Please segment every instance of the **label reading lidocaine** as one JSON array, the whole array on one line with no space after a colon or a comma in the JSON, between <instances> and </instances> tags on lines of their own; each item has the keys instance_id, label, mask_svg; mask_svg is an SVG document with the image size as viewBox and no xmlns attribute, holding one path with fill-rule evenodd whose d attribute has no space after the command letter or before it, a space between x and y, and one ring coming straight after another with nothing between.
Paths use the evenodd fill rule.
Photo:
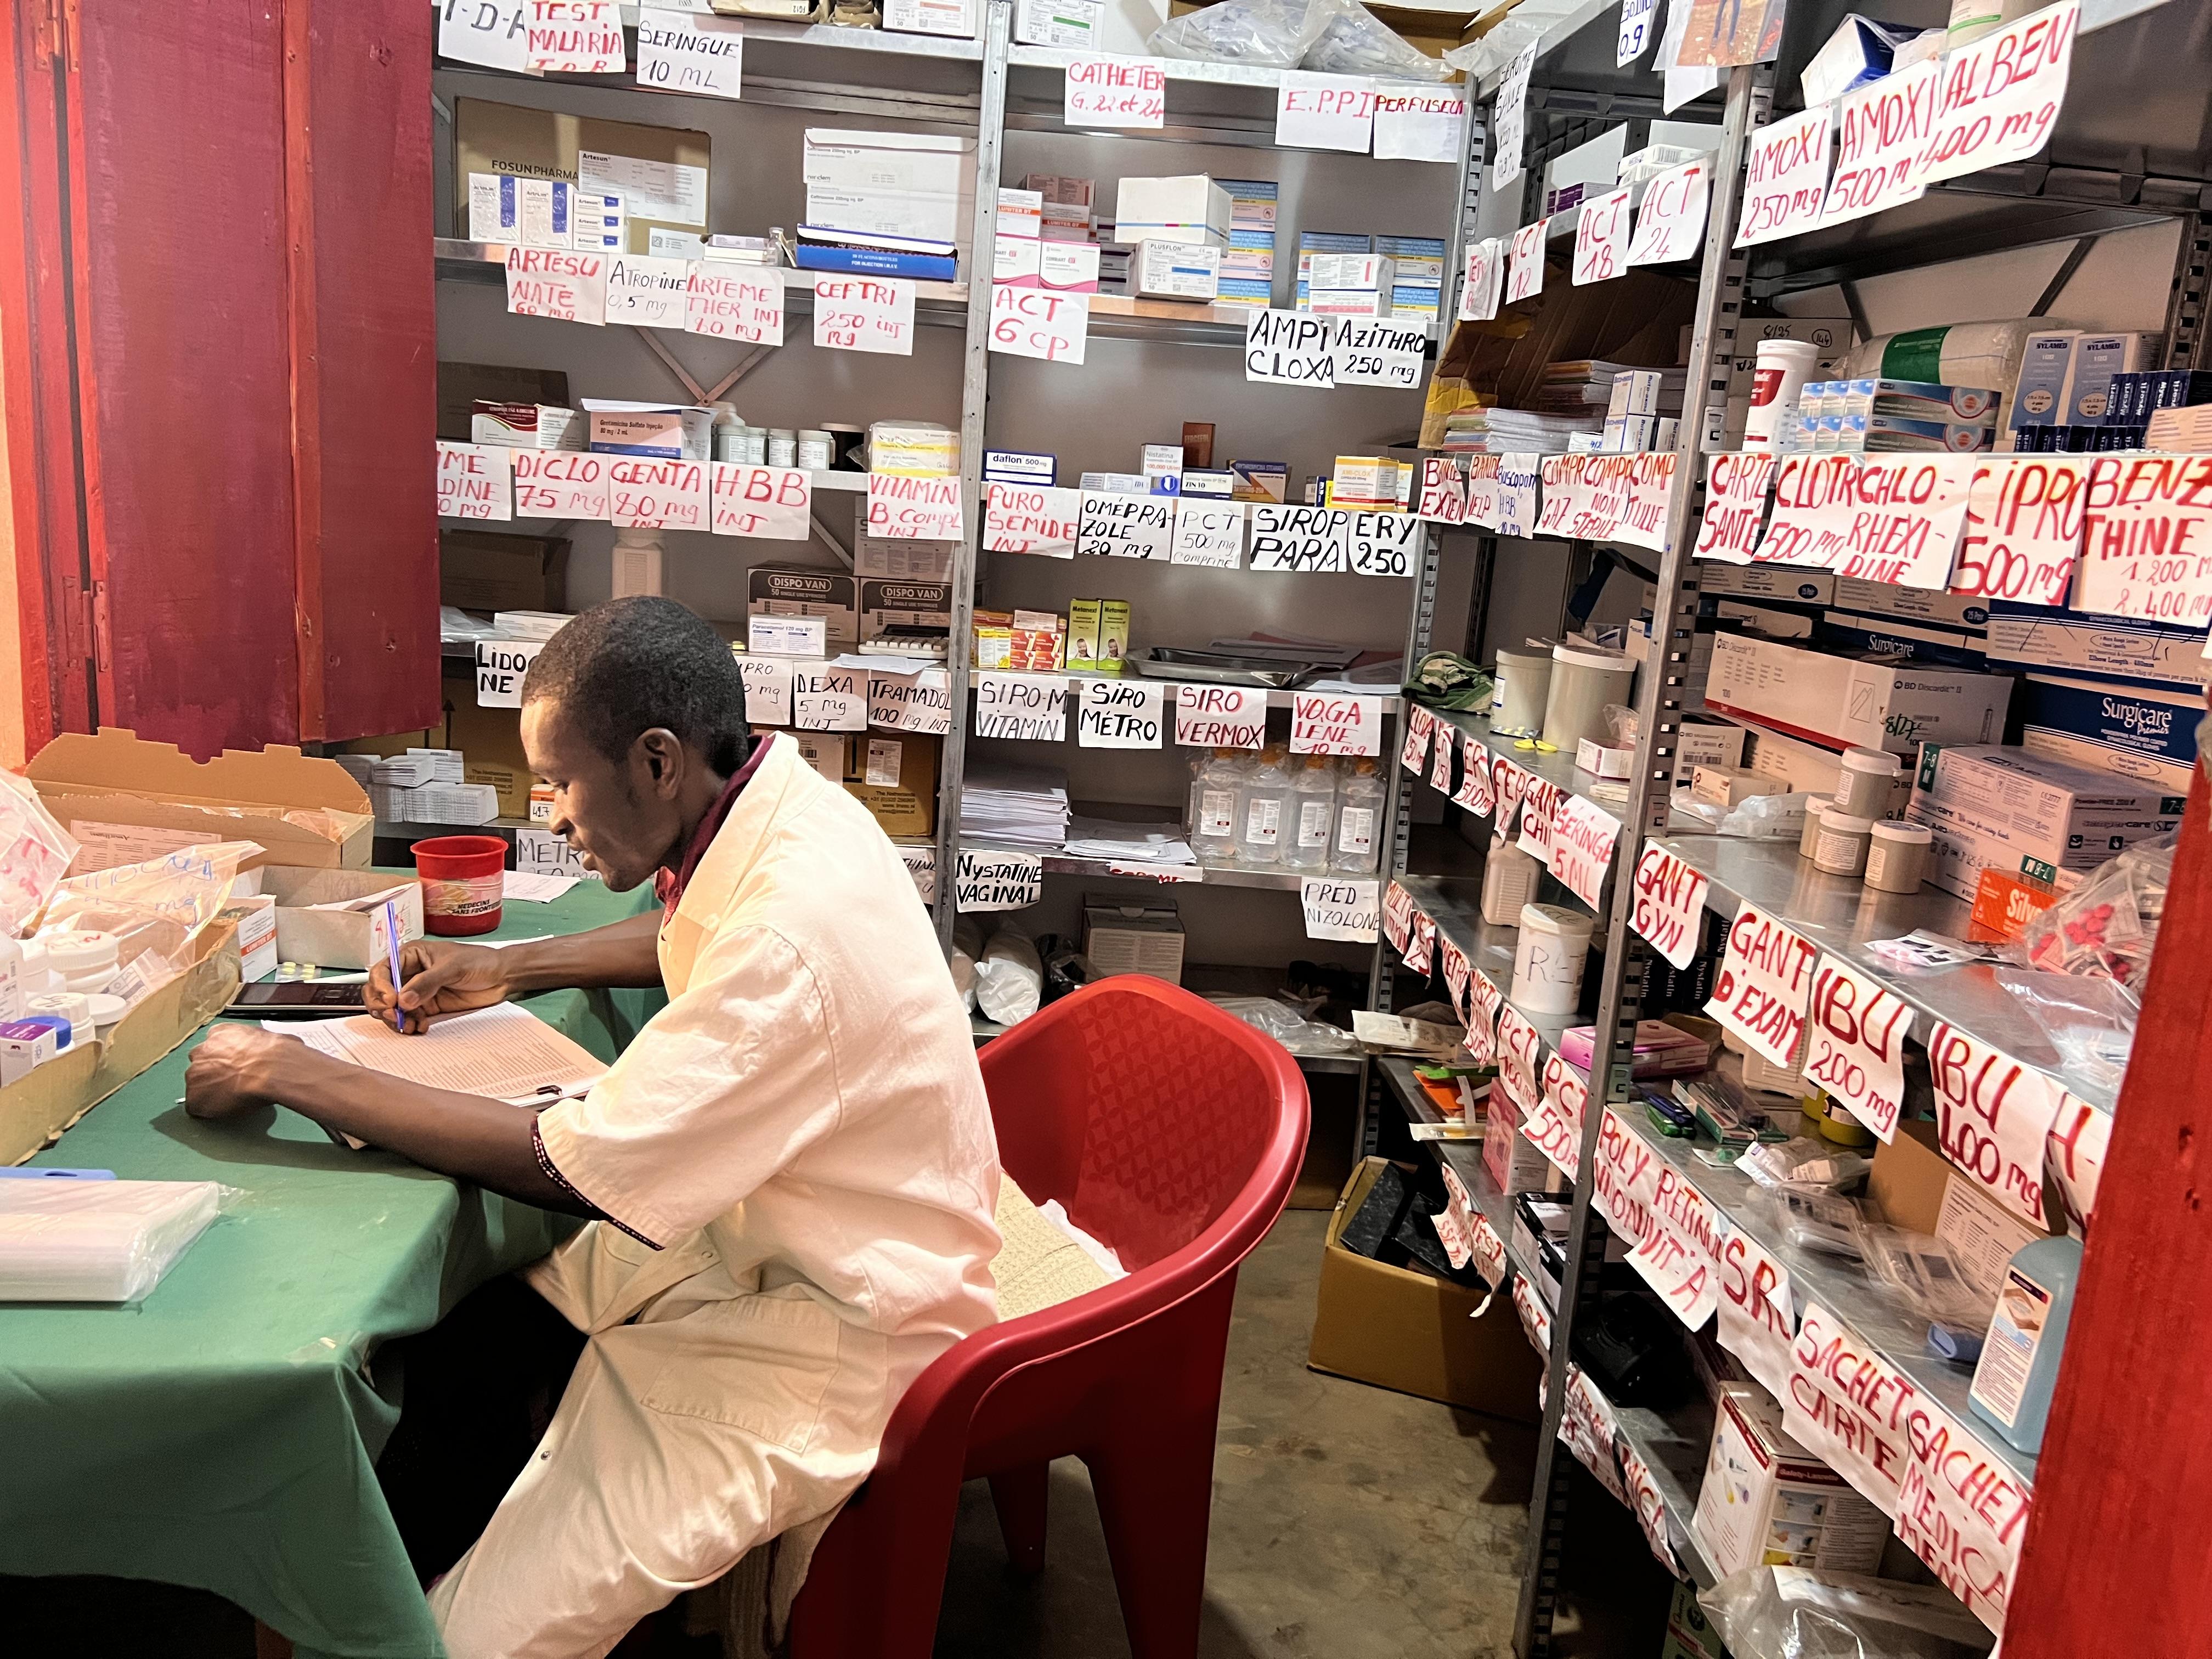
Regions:
<instances>
[{"instance_id":1,"label":"label reading lidocaine","mask_svg":"<svg viewBox=\"0 0 2212 1659\"><path fill-rule=\"evenodd\" d=\"M2015 1267L2008 1268L1971 1388L1972 1398L2008 1427L2017 1425L2037 1349L2046 1330L2053 1299L2050 1289Z\"/></svg>"}]
</instances>

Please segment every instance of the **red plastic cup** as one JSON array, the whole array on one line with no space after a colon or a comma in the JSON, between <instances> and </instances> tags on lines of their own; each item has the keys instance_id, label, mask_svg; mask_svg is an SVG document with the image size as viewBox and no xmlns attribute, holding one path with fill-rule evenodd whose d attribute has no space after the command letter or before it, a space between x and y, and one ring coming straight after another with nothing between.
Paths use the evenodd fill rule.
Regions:
<instances>
[{"instance_id":1,"label":"red plastic cup","mask_svg":"<svg viewBox=\"0 0 2212 1659\"><path fill-rule=\"evenodd\" d=\"M509 848L507 841L495 836L454 836L422 840L411 847L423 893L424 926L428 933L444 936L473 935L494 931L500 924L505 868Z\"/></svg>"}]
</instances>

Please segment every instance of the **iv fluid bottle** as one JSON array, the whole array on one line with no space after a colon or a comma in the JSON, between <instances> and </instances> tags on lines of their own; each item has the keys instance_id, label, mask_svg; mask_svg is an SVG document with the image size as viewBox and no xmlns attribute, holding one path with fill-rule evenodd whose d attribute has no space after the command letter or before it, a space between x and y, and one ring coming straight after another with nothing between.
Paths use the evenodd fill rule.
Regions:
<instances>
[{"instance_id":1,"label":"iv fluid bottle","mask_svg":"<svg viewBox=\"0 0 2212 1659\"><path fill-rule=\"evenodd\" d=\"M1190 842L1194 856L1202 865L1227 866L1236 861L1237 793L1250 763L1236 750L1216 749L1194 781Z\"/></svg>"},{"instance_id":2,"label":"iv fluid bottle","mask_svg":"<svg viewBox=\"0 0 2212 1659\"><path fill-rule=\"evenodd\" d=\"M1305 872L1322 872L1328 866L1334 825L1337 781L1330 757L1316 755L1305 757L1293 774L1289 836L1282 858L1287 868Z\"/></svg>"},{"instance_id":3,"label":"iv fluid bottle","mask_svg":"<svg viewBox=\"0 0 2212 1659\"><path fill-rule=\"evenodd\" d=\"M1290 841L1291 775L1287 766L1287 746L1271 744L1262 750L1258 765L1247 775L1238 793L1237 827L1237 860L1240 865L1270 867L1282 864L1286 842Z\"/></svg>"},{"instance_id":4,"label":"iv fluid bottle","mask_svg":"<svg viewBox=\"0 0 2212 1659\"><path fill-rule=\"evenodd\" d=\"M1375 874L1378 867L1384 788L1374 757L1356 758L1349 775L1342 781L1336 813L1336 827L1328 868L1334 872L1356 875Z\"/></svg>"}]
</instances>

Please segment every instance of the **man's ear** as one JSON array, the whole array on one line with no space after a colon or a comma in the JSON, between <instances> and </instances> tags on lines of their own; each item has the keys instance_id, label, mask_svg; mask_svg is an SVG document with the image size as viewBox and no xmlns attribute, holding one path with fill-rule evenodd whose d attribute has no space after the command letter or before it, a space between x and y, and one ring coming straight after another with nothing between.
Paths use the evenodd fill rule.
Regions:
<instances>
[{"instance_id":1,"label":"man's ear","mask_svg":"<svg viewBox=\"0 0 2212 1659\"><path fill-rule=\"evenodd\" d=\"M633 748L634 759L643 775L641 781L655 797L665 800L675 799L684 781L689 759L679 739L666 728L651 728L641 734Z\"/></svg>"}]
</instances>

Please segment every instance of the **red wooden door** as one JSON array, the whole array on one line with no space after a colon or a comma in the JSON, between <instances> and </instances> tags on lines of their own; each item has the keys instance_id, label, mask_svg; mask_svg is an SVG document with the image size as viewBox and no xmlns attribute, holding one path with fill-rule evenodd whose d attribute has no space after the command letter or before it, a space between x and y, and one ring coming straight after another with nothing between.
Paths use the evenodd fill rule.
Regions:
<instances>
[{"instance_id":1,"label":"red wooden door","mask_svg":"<svg viewBox=\"0 0 2212 1659\"><path fill-rule=\"evenodd\" d=\"M17 6L15 82L27 210L18 242L0 251L0 284L29 293L22 349L0 331L16 541L23 542L26 455L52 498L71 497L74 523L49 499L33 606L18 561L18 616L60 665L40 711L26 674L25 746L64 726L125 726L202 755L276 741L334 739L429 725L438 710L434 348L428 9L412 0L204 0L173 7L128 0L65 0L57 50L40 3ZM17 356L33 393L19 441ZM70 699L90 650L90 707ZM58 201L42 217L35 184L47 177Z\"/></svg>"}]
</instances>

